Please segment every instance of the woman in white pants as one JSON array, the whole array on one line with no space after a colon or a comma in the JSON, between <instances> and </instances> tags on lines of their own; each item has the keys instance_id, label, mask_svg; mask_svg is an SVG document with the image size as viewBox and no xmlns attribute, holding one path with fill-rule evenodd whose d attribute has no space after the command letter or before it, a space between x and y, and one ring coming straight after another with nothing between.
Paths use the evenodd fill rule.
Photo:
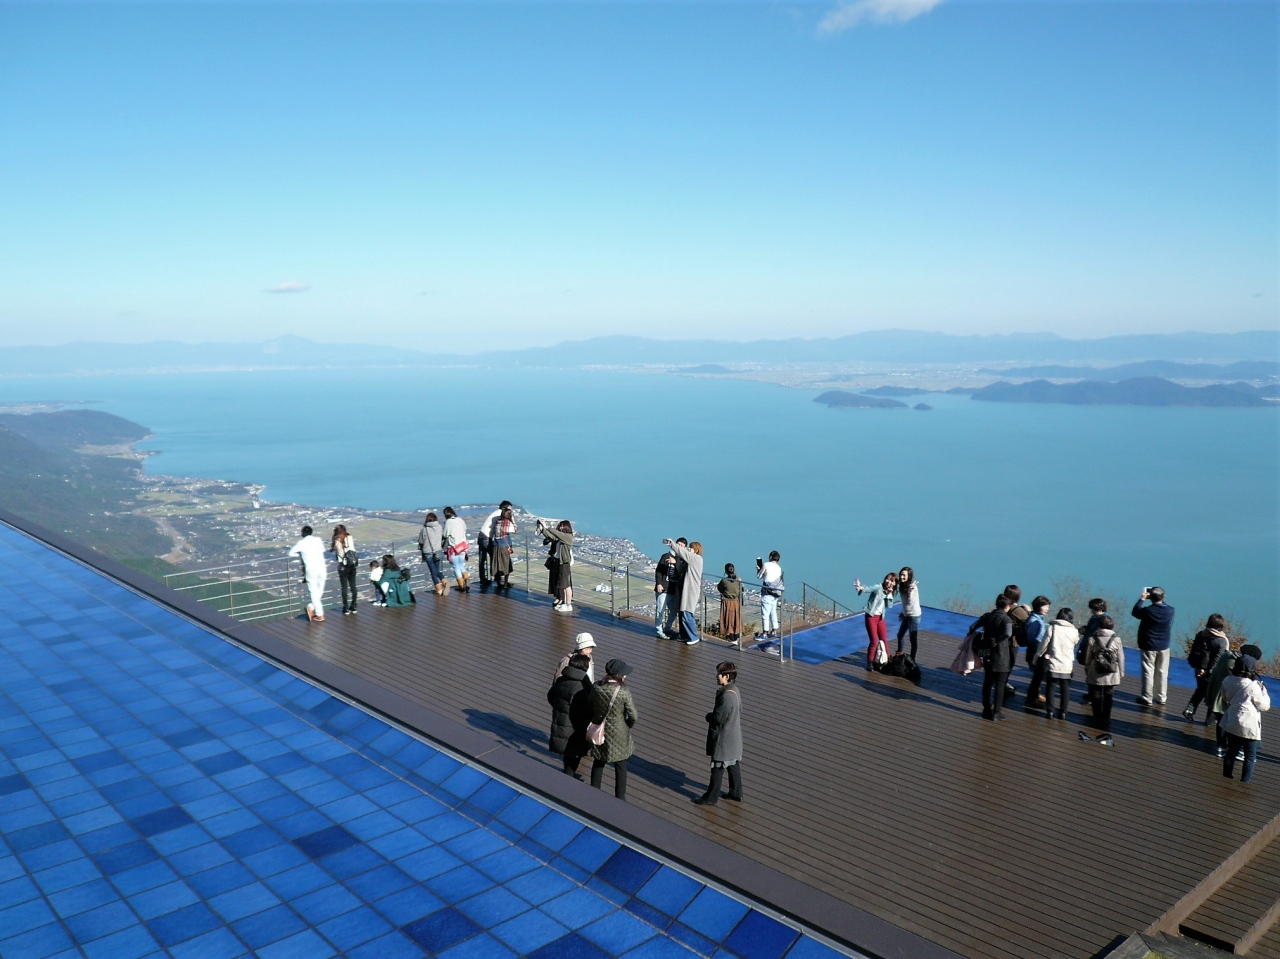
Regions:
<instances>
[{"instance_id":1,"label":"woman in white pants","mask_svg":"<svg viewBox=\"0 0 1280 959\"><path fill-rule=\"evenodd\" d=\"M303 564L305 582L308 590L309 600L306 610L309 620L320 622L324 620L322 597L326 580L325 544L319 537L314 535L311 526L304 526L301 531L301 539L288 551L288 557L299 556Z\"/></svg>"}]
</instances>

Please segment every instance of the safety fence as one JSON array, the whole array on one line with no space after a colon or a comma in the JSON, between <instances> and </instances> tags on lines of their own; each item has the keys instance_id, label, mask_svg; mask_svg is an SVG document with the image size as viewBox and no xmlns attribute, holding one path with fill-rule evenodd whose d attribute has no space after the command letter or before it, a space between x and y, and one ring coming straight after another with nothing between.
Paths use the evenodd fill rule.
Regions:
<instances>
[{"instance_id":1,"label":"safety fence","mask_svg":"<svg viewBox=\"0 0 1280 959\"><path fill-rule=\"evenodd\" d=\"M301 563L296 558L278 556L168 574L164 578L167 586L217 608L243 623L302 616L308 601ZM648 620L657 633L655 579L656 563L650 559L576 551L572 568L572 603L625 620ZM766 605L761 583L743 578L740 605L741 635L734 640L722 634L722 598L717 588L720 576L705 575L695 617L703 638L739 646L759 640ZM780 634L769 650L784 660L788 658L787 641L798 631L854 615L854 610L809 584L801 582L797 599L794 585L776 603ZM412 588L419 597L432 592L431 577L415 546L387 541L362 548L355 581L360 604L370 603L376 596L369 575L369 562L390 553L401 567L410 571ZM550 603L545 547L537 536L521 536L512 545L512 584L523 588L529 598L545 596ZM327 610L341 611L340 585L335 563L329 562L322 600ZM473 548L466 564L475 584L478 580L478 552ZM666 625L675 630L673 615ZM448 563L441 563L442 571L449 573Z\"/></svg>"}]
</instances>

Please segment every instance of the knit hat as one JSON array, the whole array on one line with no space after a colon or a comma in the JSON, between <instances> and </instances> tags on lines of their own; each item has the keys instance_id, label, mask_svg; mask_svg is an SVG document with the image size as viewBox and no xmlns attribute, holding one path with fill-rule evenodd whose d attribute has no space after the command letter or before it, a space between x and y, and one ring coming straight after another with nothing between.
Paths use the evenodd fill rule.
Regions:
<instances>
[{"instance_id":1,"label":"knit hat","mask_svg":"<svg viewBox=\"0 0 1280 959\"><path fill-rule=\"evenodd\" d=\"M629 675L631 671L631 667L623 660L615 658L608 661L606 665L606 673L608 676L621 678Z\"/></svg>"},{"instance_id":2,"label":"knit hat","mask_svg":"<svg viewBox=\"0 0 1280 959\"><path fill-rule=\"evenodd\" d=\"M591 634L587 632L581 632L575 638L575 651L581 651L586 649L595 647L596 643Z\"/></svg>"},{"instance_id":3,"label":"knit hat","mask_svg":"<svg viewBox=\"0 0 1280 959\"><path fill-rule=\"evenodd\" d=\"M1256 671L1258 663L1258 659L1251 655L1245 655L1241 657L1241 664L1245 672L1252 672Z\"/></svg>"}]
</instances>

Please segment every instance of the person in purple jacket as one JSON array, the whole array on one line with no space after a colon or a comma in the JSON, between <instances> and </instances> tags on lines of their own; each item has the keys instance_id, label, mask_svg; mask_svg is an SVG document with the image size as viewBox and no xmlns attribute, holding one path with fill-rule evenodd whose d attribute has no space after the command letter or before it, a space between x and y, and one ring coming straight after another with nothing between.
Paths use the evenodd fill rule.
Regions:
<instances>
[{"instance_id":1,"label":"person in purple jacket","mask_svg":"<svg viewBox=\"0 0 1280 959\"><path fill-rule=\"evenodd\" d=\"M1168 673L1174 608L1165 603L1165 591L1159 587L1149 587L1144 589L1139 600L1134 605L1132 615L1139 623L1137 640L1142 662L1142 686L1138 703L1143 706L1164 705L1167 700Z\"/></svg>"}]
</instances>

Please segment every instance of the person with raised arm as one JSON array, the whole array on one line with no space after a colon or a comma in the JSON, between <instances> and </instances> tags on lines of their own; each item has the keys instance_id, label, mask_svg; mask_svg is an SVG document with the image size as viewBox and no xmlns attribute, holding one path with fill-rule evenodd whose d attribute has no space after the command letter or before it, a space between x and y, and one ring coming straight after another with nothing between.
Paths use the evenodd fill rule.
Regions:
<instances>
[{"instance_id":1,"label":"person with raised arm","mask_svg":"<svg viewBox=\"0 0 1280 959\"><path fill-rule=\"evenodd\" d=\"M864 592L870 592L864 608L864 624L869 639L866 669L871 670L880 662L887 661L889 657L885 619L888 611L893 606L897 582L897 573L891 572L886 574L881 583L873 587L865 587L859 579L855 579L854 586L859 597ZM883 650L883 660L878 659Z\"/></svg>"},{"instance_id":2,"label":"person with raised arm","mask_svg":"<svg viewBox=\"0 0 1280 959\"><path fill-rule=\"evenodd\" d=\"M1132 616L1139 621L1137 641L1142 661L1142 676L1141 693L1137 701L1141 706L1164 705L1167 701L1167 691L1174 608L1165 602L1165 591L1159 587L1150 587L1143 590L1132 611Z\"/></svg>"},{"instance_id":3,"label":"person with raised arm","mask_svg":"<svg viewBox=\"0 0 1280 959\"><path fill-rule=\"evenodd\" d=\"M897 652L901 654L904 650L904 637L908 637L910 644L910 657L914 663L918 650L918 635L922 614L918 583L912 567L904 566L898 571L897 588L902 607L899 617L899 626L897 634Z\"/></svg>"},{"instance_id":4,"label":"person with raised arm","mask_svg":"<svg viewBox=\"0 0 1280 959\"><path fill-rule=\"evenodd\" d=\"M694 645L700 642L700 637L696 615L702 592L703 562L703 548L700 542L695 541L685 545L685 539L664 540L664 544L670 548L680 563L684 564L684 576L681 588L680 607L680 626L681 636L686 645Z\"/></svg>"},{"instance_id":5,"label":"person with raised arm","mask_svg":"<svg viewBox=\"0 0 1280 959\"><path fill-rule=\"evenodd\" d=\"M536 523L537 532L543 536L543 544L550 547L546 564L549 573L548 591L554 598L554 612L572 613L572 574L574 531L569 520L561 520L553 526L539 518Z\"/></svg>"}]
</instances>

